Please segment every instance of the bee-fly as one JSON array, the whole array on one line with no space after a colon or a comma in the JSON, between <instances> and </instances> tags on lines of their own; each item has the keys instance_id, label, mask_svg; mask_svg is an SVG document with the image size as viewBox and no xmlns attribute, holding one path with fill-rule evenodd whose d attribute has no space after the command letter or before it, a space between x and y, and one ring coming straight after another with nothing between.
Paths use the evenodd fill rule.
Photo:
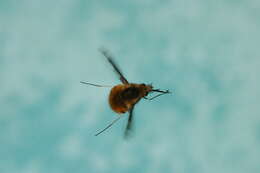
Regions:
<instances>
[{"instance_id":1,"label":"bee-fly","mask_svg":"<svg viewBox=\"0 0 260 173\"><path fill-rule=\"evenodd\" d=\"M135 104L139 102L142 98L146 99L151 100L155 98L164 94L169 94L170 92L169 90L163 91L159 89L153 89L153 86L150 84L143 84L129 83L127 79L124 76L121 71L116 64L113 59L108 53L105 49L100 49L101 53L105 56L108 61L112 66L114 70L118 75L120 80L122 83L115 86L111 89L109 96L109 102L111 109L115 112L119 114L122 114L128 112L129 114L127 125L125 131L125 137L128 137L130 132L132 128L133 116L133 112ZM96 134L94 135L97 136L106 130L110 127L117 121L122 117L120 116L112 122L105 128ZM104 85L99 85L81 81L81 83L90 85L98 87L107 87ZM150 98L147 97L148 94L155 92L160 93Z\"/></svg>"}]
</instances>

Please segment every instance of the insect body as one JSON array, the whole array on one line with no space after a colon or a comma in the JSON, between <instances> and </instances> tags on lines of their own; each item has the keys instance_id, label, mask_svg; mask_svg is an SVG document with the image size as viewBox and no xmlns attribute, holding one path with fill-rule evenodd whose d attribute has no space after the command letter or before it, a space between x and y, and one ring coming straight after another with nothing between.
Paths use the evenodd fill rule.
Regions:
<instances>
[{"instance_id":1,"label":"insect body","mask_svg":"<svg viewBox=\"0 0 260 173\"><path fill-rule=\"evenodd\" d=\"M152 91L152 87L151 85L139 84L120 84L115 86L111 89L109 97L109 101L111 109L115 111L117 113L124 113L128 111L142 98L148 95L148 93Z\"/></svg>"},{"instance_id":2,"label":"insect body","mask_svg":"<svg viewBox=\"0 0 260 173\"><path fill-rule=\"evenodd\" d=\"M153 86L149 84L148 85L144 84L129 83L113 60L113 59L105 50L101 50L101 52L112 66L115 71L118 75L122 84L119 84L113 87L110 92L109 97L109 102L111 109L115 112L119 114L123 114L124 113L129 112L129 115L127 125L125 132L125 137L128 137L129 133L132 128L133 116L133 111L135 104L143 98L146 99L151 100L161 95L170 93L170 91L168 90L164 91L157 89L153 89ZM110 127L118 120L122 117L120 116L111 123L104 129L98 133L97 132L96 136L100 134ZM161 93L151 98L147 98L146 96L153 92L156 92ZM81 83L95 86L100 87L104 87L103 85L99 85L85 82L81 82Z\"/></svg>"}]
</instances>

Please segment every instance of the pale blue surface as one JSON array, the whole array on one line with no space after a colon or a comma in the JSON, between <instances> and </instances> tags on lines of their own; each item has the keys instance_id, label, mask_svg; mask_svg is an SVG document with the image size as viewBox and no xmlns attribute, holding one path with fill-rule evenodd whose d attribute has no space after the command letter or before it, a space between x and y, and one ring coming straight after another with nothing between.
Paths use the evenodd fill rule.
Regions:
<instances>
[{"instance_id":1,"label":"pale blue surface","mask_svg":"<svg viewBox=\"0 0 260 173\"><path fill-rule=\"evenodd\" d=\"M57 1L23 0L0 0L0 132L0 173L87 173L107 172L168 173L260 173L260 112L259 108L260 86L259 74L260 58L259 46L260 34L260 0L218 1L197 0L155 1L93 1L61 0ZM153 101L141 101L135 109L135 136L129 141L123 140L123 131L126 124L126 116L107 132L97 137L93 135L116 117L107 104L108 88L97 88L80 84L80 80L109 85L119 84L119 80L97 49L103 46L110 50L129 81L138 82L153 83L155 87L172 90L174 94L161 97Z\"/></svg>"}]
</instances>

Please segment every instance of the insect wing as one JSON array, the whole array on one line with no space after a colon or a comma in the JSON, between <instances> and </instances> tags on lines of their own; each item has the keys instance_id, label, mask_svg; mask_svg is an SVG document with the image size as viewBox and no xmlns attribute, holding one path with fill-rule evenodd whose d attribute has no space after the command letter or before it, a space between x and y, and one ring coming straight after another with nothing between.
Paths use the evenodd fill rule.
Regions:
<instances>
[{"instance_id":1,"label":"insect wing","mask_svg":"<svg viewBox=\"0 0 260 173\"><path fill-rule=\"evenodd\" d=\"M115 71L119 76L120 77L120 81L124 84L128 84L128 81L127 80L123 75L121 71L115 63L113 59L108 53L106 50L102 49L100 49L101 53L106 57L108 61L113 67Z\"/></svg>"},{"instance_id":2,"label":"insect wing","mask_svg":"<svg viewBox=\"0 0 260 173\"><path fill-rule=\"evenodd\" d=\"M134 105L129 111L129 115L127 124L124 135L125 138L128 138L131 134L133 126L133 115Z\"/></svg>"}]
</instances>

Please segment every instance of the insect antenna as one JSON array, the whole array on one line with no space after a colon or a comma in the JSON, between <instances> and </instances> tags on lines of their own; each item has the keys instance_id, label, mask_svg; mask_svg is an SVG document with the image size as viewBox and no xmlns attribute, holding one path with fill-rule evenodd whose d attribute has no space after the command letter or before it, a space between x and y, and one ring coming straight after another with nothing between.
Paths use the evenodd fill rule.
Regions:
<instances>
[{"instance_id":1,"label":"insect antenna","mask_svg":"<svg viewBox=\"0 0 260 173\"><path fill-rule=\"evenodd\" d=\"M102 130L96 134L94 135L97 136L102 133L109 128L122 117L120 116L114 120L106 127Z\"/></svg>"},{"instance_id":2,"label":"insect antenna","mask_svg":"<svg viewBox=\"0 0 260 173\"><path fill-rule=\"evenodd\" d=\"M98 87L113 87L109 85L104 85L94 84L86 82L80 81L80 83L88 85L90 85Z\"/></svg>"}]
</instances>

